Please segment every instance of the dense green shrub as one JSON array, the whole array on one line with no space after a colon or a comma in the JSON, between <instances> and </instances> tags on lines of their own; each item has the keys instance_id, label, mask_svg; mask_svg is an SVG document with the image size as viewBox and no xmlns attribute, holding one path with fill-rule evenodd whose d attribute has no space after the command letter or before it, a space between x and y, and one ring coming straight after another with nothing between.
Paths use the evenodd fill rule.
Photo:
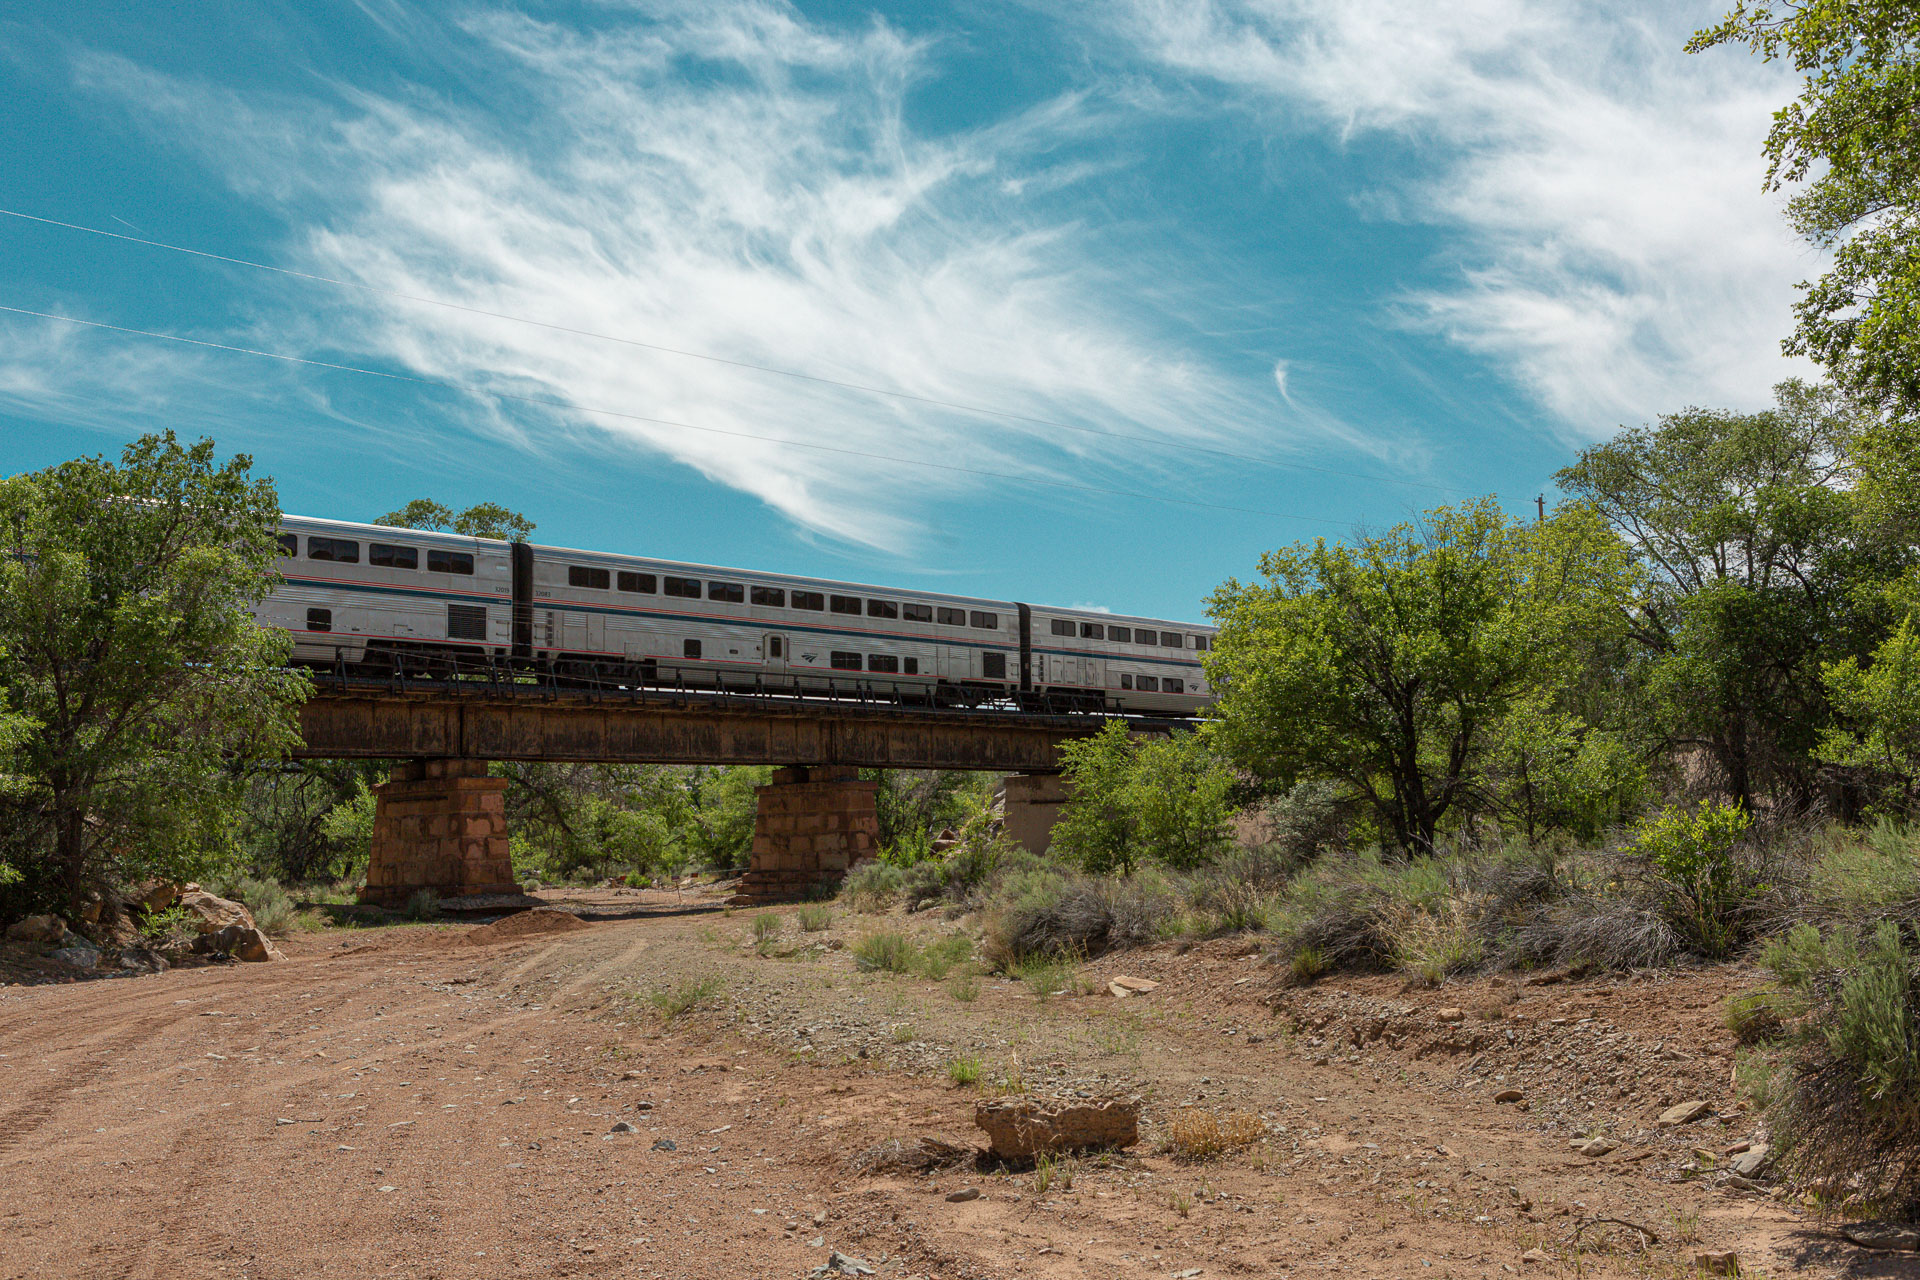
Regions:
<instances>
[{"instance_id":1,"label":"dense green shrub","mask_svg":"<svg viewBox=\"0 0 1920 1280\"><path fill-rule=\"evenodd\" d=\"M1132 735L1125 723L1113 719L1095 736L1062 744L1061 759L1071 796L1054 828L1049 849L1091 873L1128 872L1143 860L1182 869L1200 867L1226 848L1234 776L1199 733L1177 733L1168 738L1144 739Z\"/></svg>"},{"instance_id":2,"label":"dense green shrub","mask_svg":"<svg viewBox=\"0 0 1920 1280\"><path fill-rule=\"evenodd\" d=\"M1164 922L1178 910L1178 899L1169 885L1158 876L1143 873L1127 878L1087 877L1045 867L1007 876L989 907L983 953L992 967L1009 972L1031 956L1096 956L1110 949L1141 944L1156 938Z\"/></svg>"},{"instance_id":3,"label":"dense green shrub","mask_svg":"<svg viewBox=\"0 0 1920 1280\"><path fill-rule=\"evenodd\" d=\"M1737 848L1753 823L1743 807L1703 801L1693 812L1670 807L1640 826L1627 852L1645 860L1656 886L1666 920L1692 951L1708 958L1723 958L1746 939L1751 923L1751 908L1760 886L1737 856Z\"/></svg>"},{"instance_id":4,"label":"dense green shrub","mask_svg":"<svg viewBox=\"0 0 1920 1280\"><path fill-rule=\"evenodd\" d=\"M847 874L840 887L839 900L852 910L870 913L884 912L898 901L906 878L901 868L877 859L864 862Z\"/></svg>"}]
</instances>

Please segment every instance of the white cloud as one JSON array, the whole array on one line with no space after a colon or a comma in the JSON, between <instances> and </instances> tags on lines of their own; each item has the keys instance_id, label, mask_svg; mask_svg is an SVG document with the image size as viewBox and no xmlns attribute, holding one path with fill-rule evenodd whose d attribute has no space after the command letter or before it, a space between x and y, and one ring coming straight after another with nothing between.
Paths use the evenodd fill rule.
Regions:
<instances>
[{"instance_id":1,"label":"white cloud","mask_svg":"<svg viewBox=\"0 0 1920 1280\"><path fill-rule=\"evenodd\" d=\"M1306 124L1351 141L1391 139L1410 171L1367 202L1375 212L1450 229L1457 283L1406 291L1396 310L1402 323L1437 332L1496 363L1579 435L1692 403L1747 405L1765 401L1770 384L1802 367L1779 357L1795 281L1818 270L1817 261L1785 228L1775 198L1762 193L1760 144L1773 110L1794 92L1790 78L1729 50L1691 57L1681 51L1689 32L1720 14L1719 0L1685 6L1530 0L1459 0L1443 5L1404 0L1133 0L1122 29L1164 67L1229 88L1278 127Z\"/></svg>"},{"instance_id":2,"label":"white cloud","mask_svg":"<svg viewBox=\"0 0 1920 1280\"><path fill-rule=\"evenodd\" d=\"M1180 327L1151 311L1094 229L1045 221L1019 197L1076 181L1085 171L1051 153L1095 127L1102 109L1071 95L957 137L918 137L903 118L904 95L926 72L923 49L880 24L844 34L809 26L777 4L735 2L655 9L652 22L601 24L590 34L501 12L478 17L466 29L498 107L492 111L416 93L402 98L350 93L338 112L201 88L95 54L80 62L82 83L119 97L176 141L199 146L244 194L282 206L298 227L299 266L390 290L879 387L1176 442L1279 446L1353 435L1329 417L1303 415L1185 350ZM344 351L376 354L429 377L566 400L571 410L507 409L498 430L533 450L616 437L755 495L807 528L896 550L918 533L918 512L931 495L979 489L982 478L874 461L858 452L1092 483L1151 467L1171 451L1113 446L1097 436L807 383L386 297L302 294L311 341ZM580 412L592 407L853 451L841 455Z\"/></svg>"}]
</instances>

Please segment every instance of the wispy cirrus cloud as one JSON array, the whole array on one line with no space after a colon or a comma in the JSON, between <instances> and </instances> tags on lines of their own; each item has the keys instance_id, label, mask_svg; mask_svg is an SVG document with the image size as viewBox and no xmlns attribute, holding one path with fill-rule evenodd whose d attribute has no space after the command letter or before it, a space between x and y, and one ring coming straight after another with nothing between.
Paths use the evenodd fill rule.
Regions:
<instances>
[{"instance_id":1,"label":"wispy cirrus cloud","mask_svg":"<svg viewBox=\"0 0 1920 1280\"><path fill-rule=\"evenodd\" d=\"M1775 199L1761 192L1759 148L1772 111L1794 91L1789 77L1730 53L1691 57L1681 51L1689 31L1715 17L1722 5L1610 4L1561 0L1461 0L1444 6L1397 0L1132 0L1116 21L1103 9L1097 18L1163 68L1218 89L1282 128L1319 128L1352 144L1395 143L1391 173L1360 204L1371 216L1440 226L1455 259L1452 284L1408 288L1395 302L1399 322L1441 334L1503 369L1578 437L1689 403L1753 404L1782 376L1805 369L1781 360L1777 341L1789 329L1792 282L1817 268L1785 228Z\"/></svg>"},{"instance_id":2,"label":"wispy cirrus cloud","mask_svg":"<svg viewBox=\"0 0 1920 1280\"><path fill-rule=\"evenodd\" d=\"M77 66L82 84L117 98L163 135L196 148L244 194L285 210L301 267L390 292L302 299L304 326L282 313L270 325L334 349L391 361L422 376L562 401L552 410L510 404L491 421L530 448L613 437L758 497L804 527L875 547L912 540L926 495L977 490L983 477L880 461L871 454L1043 478L1062 476L1139 485L1171 472L1184 444L1268 448L1361 437L1326 415L1312 415L1197 355L1095 230L1027 200L1074 183L1088 166L1061 153L1107 124L1108 107L1067 94L957 135L921 136L906 122L905 96L927 73L927 49L879 23L852 31L814 26L783 5L740 0L703 6L658 6L581 31L501 11L472 17L456 37L491 101L344 90L334 103L273 101L164 77L112 56L85 55ZM907 393L919 401L774 376L474 314L514 315ZM1023 418L1099 427L1161 442L1144 450ZM1015 417L957 413L927 400L991 406ZM395 292L457 301L466 312L401 300ZM836 454L746 436L828 445ZM601 407L661 422L593 414Z\"/></svg>"}]
</instances>

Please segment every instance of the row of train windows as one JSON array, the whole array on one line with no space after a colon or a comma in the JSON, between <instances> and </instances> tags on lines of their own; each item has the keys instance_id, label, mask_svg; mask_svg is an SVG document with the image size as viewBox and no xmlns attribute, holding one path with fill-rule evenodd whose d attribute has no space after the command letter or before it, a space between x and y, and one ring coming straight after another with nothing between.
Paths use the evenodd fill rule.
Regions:
<instances>
[{"instance_id":1,"label":"row of train windows","mask_svg":"<svg viewBox=\"0 0 1920 1280\"><path fill-rule=\"evenodd\" d=\"M1066 619L1052 619L1051 632L1054 636L1072 637L1135 644L1151 647L1183 647L1186 643L1182 633L1159 631L1147 628L1136 629L1126 626L1086 622L1076 623ZM1206 651L1210 646L1210 637L1203 635L1196 635L1191 638L1195 650Z\"/></svg>"},{"instance_id":2,"label":"row of train windows","mask_svg":"<svg viewBox=\"0 0 1920 1280\"><path fill-rule=\"evenodd\" d=\"M450 639L471 640L487 640L487 620L485 606L448 604L447 609L447 634ZM332 609L313 606L306 611L306 630L310 632L331 632L333 628Z\"/></svg>"},{"instance_id":3,"label":"row of train windows","mask_svg":"<svg viewBox=\"0 0 1920 1280\"><path fill-rule=\"evenodd\" d=\"M1179 694L1184 692L1184 682L1181 678L1147 676L1143 675L1137 676L1123 673L1119 676L1121 689Z\"/></svg>"},{"instance_id":4,"label":"row of train windows","mask_svg":"<svg viewBox=\"0 0 1920 1280\"><path fill-rule=\"evenodd\" d=\"M315 561L356 564L360 562L360 543L354 540L311 536L307 540L307 559ZM367 563L374 567L414 570L419 569L419 547L372 542L367 545ZM430 548L427 552L427 569L432 572L473 575L475 571L475 557L469 553ZM286 533L277 536L282 556L293 557L299 554L298 535Z\"/></svg>"},{"instance_id":5,"label":"row of train windows","mask_svg":"<svg viewBox=\"0 0 1920 1280\"><path fill-rule=\"evenodd\" d=\"M891 619L998 630L998 613L882 600L767 587L683 577L623 571L616 574L604 568L568 565L568 586L596 590L614 589L630 594L663 594L669 597L752 604L756 606L830 612L838 614Z\"/></svg>"}]
</instances>

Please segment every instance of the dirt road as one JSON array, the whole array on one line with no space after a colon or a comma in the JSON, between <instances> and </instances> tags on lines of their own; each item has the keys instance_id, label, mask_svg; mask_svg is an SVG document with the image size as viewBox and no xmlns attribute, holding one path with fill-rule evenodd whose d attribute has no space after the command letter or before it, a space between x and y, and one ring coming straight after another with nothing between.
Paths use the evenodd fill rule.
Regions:
<instances>
[{"instance_id":1,"label":"dirt road","mask_svg":"<svg viewBox=\"0 0 1920 1280\"><path fill-rule=\"evenodd\" d=\"M801 1277L839 1253L896 1277L1572 1275L1576 1229L1584 1275L1682 1274L1700 1249L1738 1250L1749 1274L1903 1274L1902 1263L1837 1247L1765 1193L1716 1185L1707 1159L1750 1134L1727 1095L1717 1001L1738 975L1665 982L1451 987L1414 995L1380 979L1280 994L1268 968L1229 944L1134 953L1089 967L1095 993L1051 997L992 978L969 986L856 972L843 943L877 922L843 915L827 933L799 935L755 953L745 917L709 913L614 921L473 945L463 928L415 927L303 935L286 961L57 986L0 988L0 1277L492 1277L496 1276ZM1140 1091L1149 1139L1129 1154L1076 1161L1042 1191L1030 1170L862 1178L848 1162L880 1140L935 1134L969 1142L975 1090L948 1083L948 1062L977 1058L986 1081L1041 1091ZM1268 1137L1223 1159L1187 1164L1155 1149L1175 1113L1196 1109L1261 1115ZM1705 1089L1719 1116L1682 1131L1651 1130L1649 1118L1678 1088ZM1120 971L1161 980L1158 991L1123 1002L1104 993L1104 979ZM703 979L711 995L688 1013L670 1018L644 996L693 991ZM1580 1128L1617 1135L1618 1150L1592 1159L1569 1148ZM1522 1106L1490 1101L1501 1085L1528 1094ZM966 1185L985 1193L967 1204L944 1199Z\"/></svg>"}]
</instances>

